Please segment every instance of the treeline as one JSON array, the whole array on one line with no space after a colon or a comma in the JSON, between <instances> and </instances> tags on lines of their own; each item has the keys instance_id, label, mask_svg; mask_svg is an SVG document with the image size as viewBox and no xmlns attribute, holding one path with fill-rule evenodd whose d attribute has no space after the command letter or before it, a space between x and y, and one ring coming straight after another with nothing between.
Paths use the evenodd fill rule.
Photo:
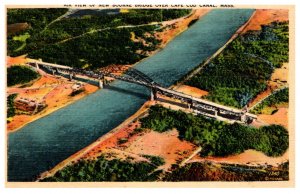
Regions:
<instances>
[{"instance_id":1,"label":"treeline","mask_svg":"<svg viewBox=\"0 0 300 194\"><path fill-rule=\"evenodd\" d=\"M249 32L237 38L220 54L207 65L203 69L200 73L186 82L186 84L205 90L209 91L209 95L206 98L215 102L230 106L241 108L245 106L251 99L266 88L267 82L270 78L275 68L281 66L283 62L288 62L288 53L289 49L288 42L289 38L288 33L288 22L281 22L279 23L273 23L266 26L262 26L262 30Z\"/></svg>"},{"instance_id":2,"label":"treeline","mask_svg":"<svg viewBox=\"0 0 300 194\"><path fill-rule=\"evenodd\" d=\"M157 170L157 166L161 165L161 161L158 162L158 165L152 163L144 162L135 162L125 161L117 159L109 160L102 155L95 160L80 160L80 161L63 168L63 169L56 172L54 176L43 179L42 182L90 182L113 181L123 182L134 181L155 181L162 172L162 170ZM154 157L148 157L153 160ZM157 163L157 158L154 159Z\"/></svg>"},{"instance_id":3,"label":"treeline","mask_svg":"<svg viewBox=\"0 0 300 194\"><path fill-rule=\"evenodd\" d=\"M272 107L278 105L282 103L288 103L289 101L289 89L287 88L285 88L279 91L274 93L264 100L258 105L255 107L254 108L251 112L255 114L261 114L263 109L267 107Z\"/></svg>"},{"instance_id":4,"label":"treeline","mask_svg":"<svg viewBox=\"0 0 300 194\"><path fill-rule=\"evenodd\" d=\"M14 104L14 99L16 98L17 94L12 94L8 96L7 99L7 118L15 116L15 112L16 110Z\"/></svg>"},{"instance_id":5,"label":"treeline","mask_svg":"<svg viewBox=\"0 0 300 194\"><path fill-rule=\"evenodd\" d=\"M160 42L159 40L155 39L153 34L145 40L147 44L131 40L131 32L135 33L136 38L140 36L143 37L144 33L153 31L156 26L146 26L142 27L138 27L133 29L122 28L124 29L114 29L85 35L85 36L59 44L54 44L46 46L41 49L33 51L27 55L31 58L41 58L46 62L61 64L80 68L88 63L90 68L94 68L103 67L112 64L132 64L146 57L147 53L146 52L155 50L158 46ZM144 52L136 52L141 49Z\"/></svg>"},{"instance_id":6,"label":"treeline","mask_svg":"<svg viewBox=\"0 0 300 194\"><path fill-rule=\"evenodd\" d=\"M249 149L253 149L260 151L269 156L280 156L287 150L289 145L288 140L288 133L286 129L279 125L273 125L256 128L239 124L238 123L230 124L212 119L209 119L203 116L195 116L192 114L188 114L181 111L175 111L164 108L161 106L152 106L149 111L149 115L147 117L140 119L142 128L149 128L159 132L167 131L176 128L179 132L179 137L202 147L201 156L226 156L241 153Z\"/></svg>"},{"instance_id":7,"label":"treeline","mask_svg":"<svg viewBox=\"0 0 300 194\"><path fill-rule=\"evenodd\" d=\"M174 182L183 181L285 181L289 180L289 162L282 163L278 167L266 166L252 166L233 164L219 164L217 165L210 162L193 162L195 163L190 163L182 167L177 167L171 172L167 173L163 180L164 181L170 181Z\"/></svg>"},{"instance_id":8,"label":"treeline","mask_svg":"<svg viewBox=\"0 0 300 194\"><path fill-rule=\"evenodd\" d=\"M33 70L28 67L21 65L15 65L8 68L7 69L7 85L10 86L16 85L19 84L23 84L31 81L38 78L39 76L39 74Z\"/></svg>"},{"instance_id":9,"label":"treeline","mask_svg":"<svg viewBox=\"0 0 300 194\"><path fill-rule=\"evenodd\" d=\"M144 24L152 22L158 22L170 20L182 17L189 14L192 11L189 9L137 9L133 10L130 10L129 14L124 14L124 19L126 22L127 23L135 25Z\"/></svg>"}]
</instances>

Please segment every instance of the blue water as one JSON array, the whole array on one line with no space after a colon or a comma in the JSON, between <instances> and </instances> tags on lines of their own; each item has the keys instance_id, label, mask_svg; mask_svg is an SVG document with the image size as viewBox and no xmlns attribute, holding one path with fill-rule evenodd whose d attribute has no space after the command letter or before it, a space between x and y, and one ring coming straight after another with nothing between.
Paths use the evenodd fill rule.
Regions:
<instances>
[{"instance_id":1,"label":"blue water","mask_svg":"<svg viewBox=\"0 0 300 194\"><path fill-rule=\"evenodd\" d=\"M115 81L109 86L47 116L29 124L17 131L9 134L8 139L8 181L32 181L41 173L53 167L60 162L84 147L90 144L98 138L112 129L138 110L141 106L149 97L150 93L147 88L137 85L120 81ZM240 26L247 21L253 12L253 10L230 9L226 10L213 10L172 41L161 51L136 65L136 68L148 75L154 80L166 87L171 85L225 44L226 42Z\"/></svg>"}]
</instances>

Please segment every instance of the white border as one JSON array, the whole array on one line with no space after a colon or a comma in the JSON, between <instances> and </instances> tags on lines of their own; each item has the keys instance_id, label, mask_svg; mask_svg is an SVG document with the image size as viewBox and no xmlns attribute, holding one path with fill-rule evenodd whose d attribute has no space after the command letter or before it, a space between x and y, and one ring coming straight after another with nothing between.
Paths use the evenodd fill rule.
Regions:
<instances>
[{"instance_id":1,"label":"white border","mask_svg":"<svg viewBox=\"0 0 300 194\"><path fill-rule=\"evenodd\" d=\"M297 63L299 54L298 45L299 41L297 37L297 30L299 26L299 13L297 13L298 3L300 1L292 0L274 0L270 1L264 0L222 0L224 1L216 0L174 0L170 1L154 0L150 1L132 0L64 0L54 0L41 2L41 0L0 0L1 7L0 16L1 20L0 24L1 36L1 46L0 51L1 55L0 72L0 91L1 89L0 98L1 101L0 112L5 113L5 74L6 70L5 59L3 53L5 53L5 25L4 21L5 15L5 5L14 5L12 4L21 5L30 5L73 4L147 4L219 4L260 5L264 5L268 4L273 5L296 5L296 34L295 32L296 46L295 60ZM164 189L160 188L146 189L134 188L136 189L109 189L105 188L97 189L99 188L79 189L31 189L33 188L25 189L6 189L4 186L5 179L4 168L4 153L1 150L0 154L0 193L21 193L25 194L44 193L67 193L71 192L75 194L80 193L128 193L132 194L139 193L175 193L173 194L182 193L197 193L201 192L205 193L209 192L228 193L265 193L278 193L282 194L289 193L300 193L299 184L299 169L297 165L299 157L298 149L300 141L296 141L295 145L296 149L296 156L295 161L296 167L296 171L295 175L296 179L296 188L280 189L204 189L172 188ZM300 71L296 62L295 66L296 72L295 90L296 96L295 106L296 105L295 119L296 123L295 130L295 139L299 140L299 135L298 128L300 119L298 119L299 107L298 99L299 95L299 79ZM6 120L5 115L0 113L1 119L0 119L2 134L1 132L0 149L4 151L5 135L5 124Z\"/></svg>"}]
</instances>

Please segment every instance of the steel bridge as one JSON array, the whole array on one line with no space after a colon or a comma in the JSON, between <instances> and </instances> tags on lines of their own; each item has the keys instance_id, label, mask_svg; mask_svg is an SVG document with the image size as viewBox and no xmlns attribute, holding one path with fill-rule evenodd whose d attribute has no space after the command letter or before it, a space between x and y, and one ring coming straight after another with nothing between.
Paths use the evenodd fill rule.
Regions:
<instances>
[{"instance_id":1,"label":"steel bridge","mask_svg":"<svg viewBox=\"0 0 300 194\"><path fill-rule=\"evenodd\" d=\"M214 118L220 120L224 120L235 121L245 123L250 123L258 117L254 114L248 113L246 107L242 110L229 107L222 105L209 101L191 96L180 92L165 88L161 86L157 83L153 81L150 77L139 71L137 69L131 68L126 71L124 75L119 76L111 73L106 73L99 71L90 71L59 65L37 61L28 63L30 65L37 69L42 68L52 72L52 74L59 73L67 74L72 81L72 78L80 75L95 79L97 79L100 87L102 89L106 81L104 77L108 77L148 87L151 91L151 100L157 100L157 94L169 97L173 99L179 100L187 105L189 109L190 109L197 114L200 114L205 116Z\"/></svg>"}]
</instances>

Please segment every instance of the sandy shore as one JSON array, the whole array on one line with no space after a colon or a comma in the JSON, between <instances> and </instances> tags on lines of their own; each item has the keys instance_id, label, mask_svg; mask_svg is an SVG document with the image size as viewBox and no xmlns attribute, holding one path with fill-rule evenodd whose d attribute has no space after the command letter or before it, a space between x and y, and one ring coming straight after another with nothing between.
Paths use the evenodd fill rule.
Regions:
<instances>
[{"instance_id":1,"label":"sandy shore","mask_svg":"<svg viewBox=\"0 0 300 194\"><path fill-rule=\"evenodd\" d=\"M288 15L288 10L284 9L257 9L251 20L242 33L246 33L247 31L256 30L260 30L262 25L268 24L275 21L288 21L289 16Z\"/></svg>"}]
</instances>

